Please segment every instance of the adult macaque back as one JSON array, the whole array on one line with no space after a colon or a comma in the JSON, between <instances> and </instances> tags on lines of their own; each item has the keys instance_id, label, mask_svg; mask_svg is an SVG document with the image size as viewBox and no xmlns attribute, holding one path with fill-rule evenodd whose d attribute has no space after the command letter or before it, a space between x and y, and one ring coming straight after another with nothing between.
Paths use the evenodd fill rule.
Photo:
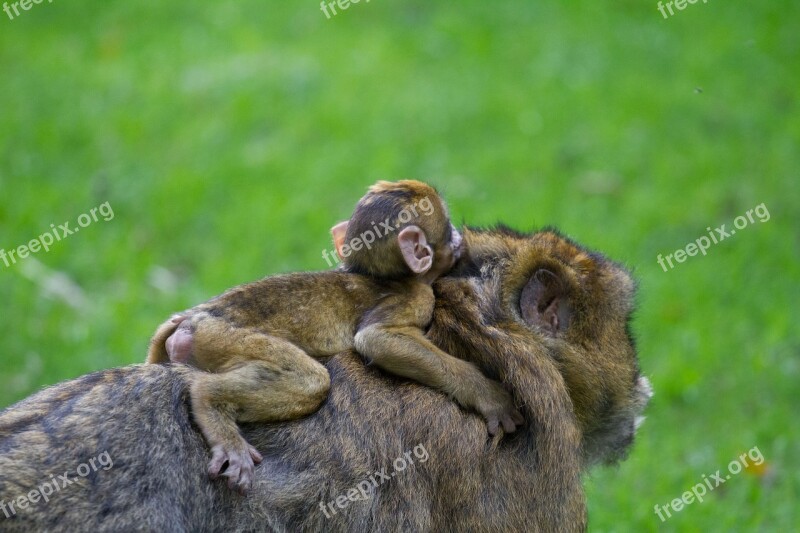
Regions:
<instances>
[{"instance_id":1,"label":"adult macaque back","mask_svg":"<svg viewBox=\"0 0 800 533\"><path fill-rule=\"evenodd\" d=\"M16 501L51 479L106 451L115 465L78 480L7 518L0 513L2 531L56 530L275 531L582 531L587 523L580 471L595 462L620 459L633 441L637 419L651 393L646 379L641 377L627 327L632 305L633 283L623 268L548 231L527 236L502 229L488 232L463 232L472 260L434 284L437 304L428 338L442 350L476 364L486 375L505 384L520 406L527 423L514 434L487 441L484 422L433 390L363 365L356 353L340 353L327 363L332 383L329 398L319 411L304 419L281 424L244 426L244 436L264 454L251 494L244 498L208 481L203 471L207 451L187 408L185 368L150 365L102 371L46 390L0 413L0 502Z\"/></svg>"}]
</instances>

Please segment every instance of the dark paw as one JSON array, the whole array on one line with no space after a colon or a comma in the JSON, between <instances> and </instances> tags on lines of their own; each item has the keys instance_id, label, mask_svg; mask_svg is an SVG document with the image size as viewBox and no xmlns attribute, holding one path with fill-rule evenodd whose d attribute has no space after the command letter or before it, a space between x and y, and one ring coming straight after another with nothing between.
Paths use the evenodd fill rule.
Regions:
<instances>
[{"instance_id":1,"label":"dark paw","mask_svg":"<svg viewBox=\"0 0 800 533\"><path fill-rule=\"evenodd\" d=\"M212 449L212 458L209 464L209 475L213 480L221 476L228 478L228 488L244 495L251 489L255 465L262 461L262 456L255 448L243 441L239 445L233 446L216 445Z\"/></svg>"}]
</instances>

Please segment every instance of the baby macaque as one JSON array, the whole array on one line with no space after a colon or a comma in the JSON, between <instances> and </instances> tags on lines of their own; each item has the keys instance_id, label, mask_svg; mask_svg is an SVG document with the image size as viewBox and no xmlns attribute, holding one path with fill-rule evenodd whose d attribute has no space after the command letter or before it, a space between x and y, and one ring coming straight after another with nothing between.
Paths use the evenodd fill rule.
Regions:
<instances>
[{"instance_id":1,"label":"baby macaque","mask_svg":"<svg viewBox=\"0 0 800 533\"><path fill-rule=\"evenodd\" d=\"M432 344L422 332L432 320L435 299L430 283L450 270L462 253L462 237L450 222L447 208L435 189L423 183L409 180L396 182L377 182L358 203L350 220L333 226L332 235L343 264L340 270L272 276L234 289L171 318L157 329L148 354L147 363L186 363L206 372L191 373L190 392L193 414L211 448L210 477L226 476L230 487L244 493L251 485L254 465L263 458L241 435L236 422L284 421L299 418L316 411L327 396L331 378L319 360L353 348L384 370L440 390L467 409L478 411L487 421L489 433L513 432L523 421L507 391L472 364L449 355Z\"/></svg>"}]
</instances>

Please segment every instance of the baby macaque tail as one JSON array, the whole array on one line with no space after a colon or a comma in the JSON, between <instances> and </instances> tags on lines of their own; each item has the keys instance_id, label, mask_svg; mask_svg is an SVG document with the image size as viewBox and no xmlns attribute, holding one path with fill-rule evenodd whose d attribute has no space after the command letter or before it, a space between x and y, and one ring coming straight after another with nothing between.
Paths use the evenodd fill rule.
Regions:
<instances>
[{"instance_id":1,"label":"baby macaque tail","mask_svg":"<svg viewBox=\"0 0 800 533\"><path fill-rule=\"evenodd\" d=\"M173 335L180 325L187 317L184 315L175 315L159 326L151 340L146 361L147 364L159 364L171 362L170 354L167 349L167 340Z\"/></svg>"}]
</instances>

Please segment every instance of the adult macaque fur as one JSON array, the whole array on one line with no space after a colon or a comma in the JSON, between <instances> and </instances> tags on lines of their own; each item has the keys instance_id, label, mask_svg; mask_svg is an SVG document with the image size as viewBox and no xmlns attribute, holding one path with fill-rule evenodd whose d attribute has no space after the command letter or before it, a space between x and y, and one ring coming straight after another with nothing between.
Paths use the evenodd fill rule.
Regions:
<instances>
[{"instance_id":1,"label":"adult macaque fur","mask_svg":"<svg viewBox=\"0 0 800 533\"><path fill-rule=\"evenodd\" d=\"M0 501L13 501L63 472L72 472L89 458L108 452L115 466L68 486L7 519L0 511L0 530L14 532L37 530L156 531L396 531L584 531L587 513L579 473L593 464L621 459L632 443L638 420L650 394L648 382L639 372L635 351L627 332L634 285L624 268L549 231L525 235L502 229L463 232L471 257L450 274L434 283L437 304L427 337L443 350L471 362L506 385L520 404L527 423L512 435L486 442L484 424L433 390L364 365L357 354L346 350L326 362L332 381L328 401L311 416L288 423L245 425L244 434L264 455L251 492L245 499L208 479L202 471L208 449L192 420L187 400L189 367L145 365L103 371L51 387L0 413ZM393 472L393 460L421 443L430 457L376 487L369 497L324 515L323 508L377 471Z\"/></svg>"},{"instance_id":2,"label":"adult macaque fur","mask_svg":"<svg viewBox=\"0 0 800 533\"><path fill-rule=\"evenodd\" d=\"M374 220L388 220L396 231L375 241L371 247L344 251L345 243L337 247L344 257L344 270L274 276L234 288L163 323L154 335L147 361L151 363L184 362L203 371L189 375L193 416L211 447L212 457L207 471L213 478L225 476L230 487L245 493L250 487L255 465L263 459L259 451L243 438L236 422L276 422L300 418L316 411L327 396L330 385L328 370L318 361L354 348L381 369L442 391L466 409L479 413L487 422L489 433L512 432L524 421L507 389L487 377L473 364L445 353L424 336L424 330L431 323L435 299L430 283L452 268L461 253L461 236L451 224L445 204L433 188L419 181L408 181L376 183L358 203L348 224L333 227L334 241L341 242L339 232L345 232L347 242L354 242L358 235L370 230ZM418 213L417 205L423 203L432 207L428 214Z\"/></svg>"}]
</instances>

